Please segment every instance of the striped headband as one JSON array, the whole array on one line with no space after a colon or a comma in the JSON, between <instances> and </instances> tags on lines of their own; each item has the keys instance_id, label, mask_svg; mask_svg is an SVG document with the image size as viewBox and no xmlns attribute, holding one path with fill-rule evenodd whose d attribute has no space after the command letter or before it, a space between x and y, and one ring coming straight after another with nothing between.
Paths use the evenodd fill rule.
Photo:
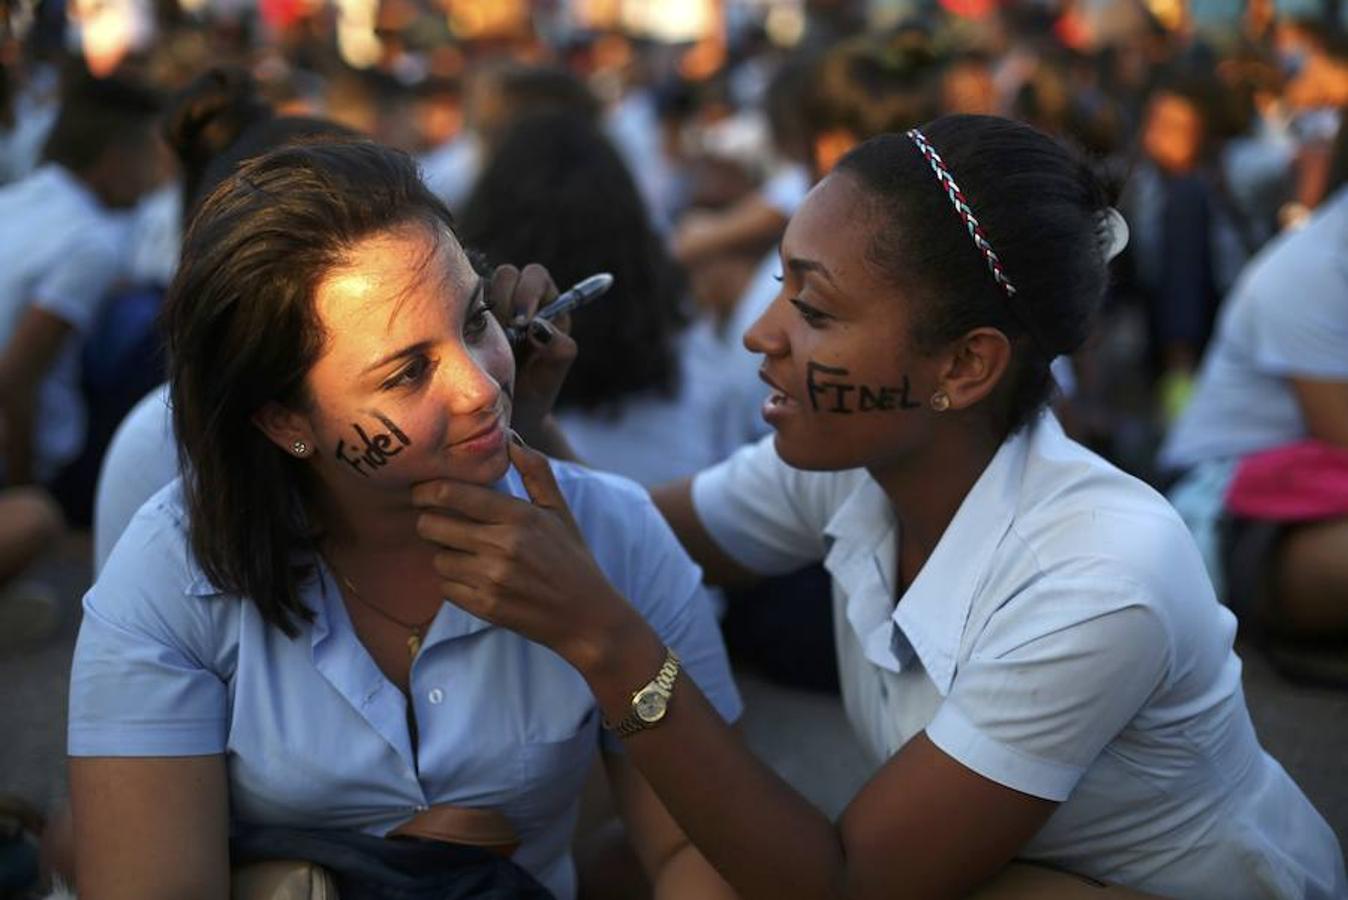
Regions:
<instances>
[{"instance_id":1,"label":"striped headband","mask_svg":"<svg viewBox=\"0 0 1348 900\"><path fill-rule=\"evenodd\" d=\"M1016 295L1016 290L1006 275L998 256L985 236L983 230L960 189L949 172L939 154L918 129L909 129L906 134L916 145L926 159L940 184L947 194L955 210L964 223L976 247L983 256L993 278L1004 290L1009 297Z\"/></svg>"}]
</instances>

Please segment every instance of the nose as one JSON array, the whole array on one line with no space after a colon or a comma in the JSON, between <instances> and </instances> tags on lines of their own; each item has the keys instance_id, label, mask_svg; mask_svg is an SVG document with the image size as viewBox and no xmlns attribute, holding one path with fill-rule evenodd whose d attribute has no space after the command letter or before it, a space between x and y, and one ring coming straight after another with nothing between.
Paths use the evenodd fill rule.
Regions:
<instances>
[{"instance_id":1,"label":"nose","mask_svg":"<svg viewBox=\"0 0 1348 900\"><path fill-rule=\"evenodd\" d=\"M486 366L470 352L460 352L443 370L445 377L445 388L448 399L447 405L451 415L468 417L496 409L501 399L502 385Z\"/></svg>"},{"instance_id":2,"label":"nose","mask_svg":"<svg viewBox=\"0 0 1348 900\"><path fill-rule=\"evenodd\" d=\"M784 355L788 348L788 341L785 332L777 323L775 312L779 305L779 298L773 301L748 328L743 337L743 345L752 353L760 353L770 357Z\"/></svg>"}]
</instances>

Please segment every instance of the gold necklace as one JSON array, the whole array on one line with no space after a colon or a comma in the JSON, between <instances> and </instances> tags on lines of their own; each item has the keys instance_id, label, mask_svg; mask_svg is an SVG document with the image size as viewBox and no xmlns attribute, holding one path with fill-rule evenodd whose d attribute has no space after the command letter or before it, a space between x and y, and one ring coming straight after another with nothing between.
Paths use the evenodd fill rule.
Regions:
<instances>
[{"instance_id":1,"label":"gold necklace","mask_svg":"<svg viewBox=\"0 0 1348 900\"><path fill-rule=\"evenodd\" d=\"M423 623L407 623L389 613L385 610L365 599L348 577L329 562L329 565L338 576L352 597L364 606L387 620L411 632L406 641L410 658L415 659L421 649L424 632L432 623L438 613L432 615Z\"/></svg>"}]
</instances>

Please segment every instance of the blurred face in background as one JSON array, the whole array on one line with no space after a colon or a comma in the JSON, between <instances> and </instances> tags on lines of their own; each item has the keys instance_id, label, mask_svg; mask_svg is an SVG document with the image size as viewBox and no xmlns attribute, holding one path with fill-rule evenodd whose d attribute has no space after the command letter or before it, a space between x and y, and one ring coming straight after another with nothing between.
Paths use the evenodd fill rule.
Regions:
<instances>
[{"instance_id":1,"label":"blurred face in background","mask_svg":"<svg viewBox=\"0 0 1348 900\"><path fill-rule=\"evenodd\" d=\"M1200 112L1191 101L1176 94L1161 91L1154 97L1149 105L1142 133L1142 143L1145 154L1162 170L1174 174L1189 172L1196 167L1204 138L1204 127Z\"/></svg>"},{"instance_id":2,"label":"blurred face in background","mask_svg":"<svg viewBox=\"0 0 1348 900\"><path fill-rule=\"evenodd\" d=\"M143 196L165 181L173 167L171 153L152 124L145 124L109 144L106 150L90 170L84 173L86 179L105 206L112 209L125 209L136 205Z\"/></svg>"},{"instance_id":3,"label":"blurred face in background","mask_svg":"<svg viewBox=\"0 0 1348 900\"><path fill-rule=\"evenodd\" d=\"M991 70L985 63L974 61L953 63L945 72L942 78L941 93L942 112L946 114L968 114L995 115L997 111L996 92Z\"/></svg>"}]
</instances>

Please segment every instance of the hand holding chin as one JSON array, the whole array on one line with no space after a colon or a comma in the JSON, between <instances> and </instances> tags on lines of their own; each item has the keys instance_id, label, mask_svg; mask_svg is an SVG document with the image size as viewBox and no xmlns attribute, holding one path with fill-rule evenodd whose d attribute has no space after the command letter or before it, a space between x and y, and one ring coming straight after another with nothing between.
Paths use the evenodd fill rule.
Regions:
<instances>
[{"instance_id":1,"label":"hand holding chin","mask_svg":"<svg viewBox=\"0 0 1348 900\"><path fill-rule=\"evenodd\" d=\"M514 439L508 451L529 495L528 501L494 491L488 487L445 479L415 485L412 503L423 510L416 523L420 536L438 546L434 563L447 599L474 615L553 649L583 673L605 666L615 647L623 645L625 634L649 628L627 601L613 588L591 554L552 473L547 458Z\"/></svg>"}]
</instances>

